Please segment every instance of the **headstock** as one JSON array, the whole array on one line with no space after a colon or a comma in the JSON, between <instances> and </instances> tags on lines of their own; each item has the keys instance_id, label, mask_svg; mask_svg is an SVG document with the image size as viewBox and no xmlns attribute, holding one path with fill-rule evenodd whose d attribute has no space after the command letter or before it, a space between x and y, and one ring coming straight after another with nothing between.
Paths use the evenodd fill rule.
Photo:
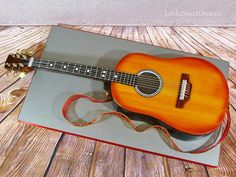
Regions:
<instances>
[{"instance_id":1,"label":"headstock","mask_svg":"<svg viewBox=\"0 0 236 177\"><path fill-rule=\"evenodd\" d=\"M32 67L28 67L28 65L30 58L32 58L29 54L25 54L21 52L17 52L16 54L11 54L8 56L4 66L8 71L12 73L13 71L15 76L16 76L21 73L25 73L25 74L33 70L33 68Z\"/></svg>"}]
</instances>

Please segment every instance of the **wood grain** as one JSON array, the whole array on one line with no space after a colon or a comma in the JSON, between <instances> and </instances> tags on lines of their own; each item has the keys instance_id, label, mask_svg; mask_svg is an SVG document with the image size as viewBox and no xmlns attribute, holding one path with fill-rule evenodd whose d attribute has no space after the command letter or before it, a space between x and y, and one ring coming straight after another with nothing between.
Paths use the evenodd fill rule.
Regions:
<instances>
[{"instance_id":1,"label":"wood grain","mask_svg":"<svg viewBox=\"0 0 236 177\"><path fill-rule=\"evenodd\" d=\"M58 140L62 134L57 132L37 127L29 126L23 133L20 137L15 145L9 153L5 159L0 167L0 176L43 176L49 161L51 157Z\"/></svg>"},{"instance_id":2,"label":"wood grain","mask_svg":"<svg viewBox=\"0 0 236 177\"><path fill-rule=\"evenodd\" d=\"M170 176L168 169L166 172L164 165L164 158L150 154L146 153L129 150L127 149L126 153L125 166L125 176L128 177L134 177L132 176L139 177L143 177L141 176L150 177L154 177L158 176L159 177Z\"/></svg>"},{"instance_id":3,"label":"wood grain","mask_svg":"<svg viewBox=\"0 0 236 177\"><path fill-rule=\"evenodd\" d=\"M116 26L114 27L113 28L113 29L110 35L110 36L118 38L121 38L123 29L123 27Z\"/></svg>"},{"instance_id":4,"label":"wood grain","mask_svg":"<svg viewBox=\"0 0 236 177\"><path fill-rule=\"evenodd\" d=\"M234 69L236 69L236 59L233 57L236 55L236 51L234 51L230 48L222 44L222 43L215 39L204 33L196 27L195 28L191 27L192 28L182 27L182 31L183 30L188 33L194 38L200 42L201 44L205 44L203 45L210 50L216 55L224 60L228 61L230 62L230 66Z\"/></svg>"},{"instance_id":5,"label":"wood grain","mask_svg":"<svg viewBox=\"0 0 236 177\"><path fill-rule=\"evenodd\" d=\"M232 176L232 177L236 176L236 141L235 137L236 131L236 114L235 110L231 107L230 106L230 111L232 119L232 122L231 127L229 133L226 138L222 144L221 149L220 160L219 164L221 165L217 168L213 168L207 167L210 176L218 177L225 176Z\"/></svg>"},{"instance_id":6,"label":"wood grain","mask_svg":"<svg viewBox=\"0 0 236 177\"><path fill-rule=\"evenodd\" d=\"M152 43L147 31L146 27L137 27L138 29L139 38L139 42L146 43L147 44L151 44L152 46Z\"/></svg>"},{"instance_id":7,"label":"wood grain","mask_svg":"<svg viewBox=\"0 0 236 177\"><path fill-rule=\"evenodd\" d=\"M2 92L1 94L6 94L15 89L18 88L28 87L31 81L33 74L33 72L28 74L23 78L18 80L18 82L17 82L13 85L12 85ZM27 94L25 93L20 96L16 98L15 103L9 107L9 108L6 112L0 113L0 121L1 121L19 104L25 96Z\"/></svg>"},{"instance_id":8,"label":"wood grain","mask_svg":"<svg viewBox=\"0 0 236 177\"><path fill-rule=\"evenodd\" d=\"M61 139L60 145L54 157L48 173L47 176L72 176L81 177L88 176L90 172L89 170L90 164L93 158L94 149L95 143L95 141L90 140L70 135L64 135L62 141Z\"/></svg>"},{"instance_id":9,"label":"wood grain","mask_svg":"<svg viewBox=\"0 0 236 177\"><path fill-rule=\"evenodd\" d=\"M93 156L93 160L90 167L89 177L95 177L93 176L100 177L109 177L111 176L122 177L124 173L124 148L108 144L102 143L97 142L95 148L94 154Z\"/></svg>"},{"instance_id":10,"label":"wood grain","mask_svg":"<svg viewBox=\"0 0 236 177\"><path fill-rule=\"evenodd\" d=\"M28 125L17 122L17 117L22 107L23 103L23 101L13 112L9 114L7 118L0 124L0 142L1 146L0 151L0 167L4 161L12 150L19 139L28 126Z\"/></svg>"},{"instance_id":11,"label":"wood grain","mask_svg":"<svg viewBox=\"0 0 236 177\"><path fill-rule=\"evenodd\" d=\"M0 63L3 63L6 59L6 57L10 54L8 53L13 53L17 51L15 50L21 49L28 48L44 40L48 37L49 32L51 28L52 27L24 27L19 29L18 30L20 31L5 35L5 38L3 38L0 50Z\"/></svg>"}]
</instances>

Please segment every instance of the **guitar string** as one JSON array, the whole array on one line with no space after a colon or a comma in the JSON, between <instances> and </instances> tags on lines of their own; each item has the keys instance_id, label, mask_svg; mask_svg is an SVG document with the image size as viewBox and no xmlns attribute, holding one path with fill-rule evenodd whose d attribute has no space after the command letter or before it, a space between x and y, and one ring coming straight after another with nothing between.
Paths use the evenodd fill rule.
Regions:
<instances>
[{"instance_id":1,"label":"guitar string","mask_svg":"<svg viewBox=\"0 0 236 177\"><path fill-rule=\"evenodd\" d=\"M155 86L151 84L157 84L158 88L159 87L160 85L160 81L156 77L148 76L143 76L133 75L136 77L128 78L127 79L127 75L131 75L133 74L128 73L124 73L110 70L109 69L101 68L97 67L96 69L98 69L102 71L107 70L108 70L111 72L116 72L121 74L121 83L133 86L137 85L138 86L145 88L153 89L156 90L157 88L157 87L153 87ZM50 61L54 63L58 62L57 61L49 60L42 60L38 61L36 60L32 63L39 64L38 66L35 65L35 67L40 67L39 65L46 65L44 69L51 69L53 68L47 67L50 63ZM91 66L87 65L64 62L64 63L68 64L66 66L75 65L74 66L79 65L79 67L83 66L87 67L89 66L92 72L95 66ZM67 70L71 69L74 70L74 67L72 66L72 68L68 67L67 66ZM136 84L134 83L132 83L134 79L138 79L136 80ZM63 64L63 62L62 62L59 67L62 68ZM25 59L21 59L28 62L30 60ZM99 76L99 79L103 79L105 80L108 78L100 78ZM58 71L58 69L54 68L53 70ZM123 83L122 80L126 81L126 83ZM59 70L60 71L64 71L65 73L65 70ZM69 73L71 73L71 71L66 72ZM122 74L125 74L125 76L122 76ZM110 80L112 81L111 77ZM87 76L89 75L84 75ZM54 65L56 65L55 63ZM133 85L134 84L136 85Z\"/></svg>"},{"instance_id":2,"label":"guitar string","mask_svg":"<svg viewBox=\"0 0 236 177\"><path fill-rule=\"evenodd\" d=\"M55 63L58 62L67 63L66 67L67 66L74 65L78 65L79 67L82 66L88 66L92 68L90 69L94 69L91 67L95 67L97 66L93 66L82 64L71 63L67 62L57 61L50 60L40 59L40 61L36 60L33 61L33 63L36 63L48 65L50 61L51 62ZM108 69L100 67L101 68L97 67L97 69L110 70L110 71L122 73L122 72L116 71L115 71ZM143 77L152 79L156 79L156 77L148 76L140 76L138 77ZM21 59L28 62L30 60L26 59ZM125 73L123 72L125 74L130 74L132 73ZM132 74L135 75L137 76L136 74Z\"/></svg>"},{"instance_id":3,"label":"guitar string","mask_svg":"<svg viewBox=\"0 0 236 177\"><path fill-rule=\"evenodd\" d=\"M157 87L152 87L155 85L150 85L149 83L145 84L147 83L138 83L140 81L137 81L137 82L135 85L139 86L138 87L150 89L155 90L157 90ZM58 70L55 68L49 68L45 67L45 68L40 66L39 68L42 67L40 68L49 70L58 71L62 71L68 73L72 73L70 71L62 70ZM35 65L33 66L37 67L39 66ZM127 83L129 82L131 81L127 81ZM101 79L100 76L99 78ZM134 85L130 85L133 86L134 86ZM158 84L157 82L156 84Z\"/></svg>"},{"instance_id":4,"label":"guitar string","mask_svg":"<svg viewBox=\"0 0 236 177\"><path fill-rule=\"evenodd\" d=\"M154 83L150 83L150 79L148 82L147 78L153 78L151 77L147 77L143 76L142 75L143 79L139 76L138 81L137 79L136 83L132 81L132 79L136 79L136 77L131 78L123 78L125 77L128 75L132 75L128 73L124 73L126 75L123 77L121 74L121 80L120 82L127 85L136 86L144 88L156 90L160 85L160 81L155 78L152 79L156 79L154 81ZM34 62L34 64L39 64L38 66L36 65L34 66L36 67L40 67L39 65L46 65L44 69L46 69L58 71L58 69L54 68L47 67L49 63L49 61L42 60L39 62ZM74 66L73 68L67 67L68 68L67 71L66 71L67 73L71 73L71 71L68 71L70 69L74 70ZM93 66L89 66L91 70L91 73L93 70ZM102 70L106 70L108 69L99 68L95 68L98 69ZM68 64L64 66L70 66L71 63L66 63ZM126 82L122 82L122 79L126 80ZM59 64L62 65L58 67L62 68L63 64ZM81 65L80 63L80 66L88 66L86 65ZM65 72L65 70L61 70L59 71L63 71ZM108 78L102 78L106 80ZM73 64L71 65L75 65L77 64ZM108 80L112 80L111 78ZM144 78L146 80L143 80ZM101 79L100 76L99 78ZM141 78L141 80L139 79ZM118 82L117 80L116 82Z\"/></svg>"},{"instance_id":5,"label":"guitar string","mask_svg":"<svg viewBox=\"0 0 236 177\"><path fill-rule=\"evenodd\" d=\"M136 84L134 83L136 85L144 88L155 89L156 91L156 87L158 87L160 83L158 79L157 81L156 77L154 82L151 82L147 80L143 80L139 78L138 79L136 82ZM131 85L128 83L131 83L133 78L127 78L127 80L126 78L127 82L125 82L127 85ZM59 71L55 68L50 68L46 67L44 69ZM64 72L71 73L71 71L67 70L59 70ZM121 77L121 81L123 84L122 79L125 79L125 75L123 78L123 76ZM108 80L111 80L112 82L112 78L109 79L109 77ZM106 80L107 78L103 78L101 79L105 79ZM36 65L34 65L37 67L40 67ZM101 77L98 77L100 80L101 78ZM94 72L96 71L92 71L90 72ZM75 74L77 73L72 72ZM135 85L130 84L133 86ZM97 77L93 76L96 78L97 78ZM84 75L87 76L89 75ZM60 66L59 68L61 68ZM135 78L136 80L136 77Z\"/></svg>"},{"instance_id":6,"label":"guitar string","mask_svg":"<svg viewBox=\"0 0 236 177\"><path fill-rule=\"evenodd\" d=\"M146 76L140 76L133 74L128 73L124 73L117 71L115 71L103 68L96 68L97 71L97 69L104 70L109 70L111 72L115 72L127 75L125 76L120 76L123 78L129 75L132 75L139 78L140 79L145 79L145 80L149 79L149 81L154 81L154 82L158 81L159 83L159 79L156 78L158 77ZM32 63L39 63L41 65L47 65L45 68L45 69L49 69L51 67L47 67L48 65L50 63L46 62L48 63L39 62L35 62L35 61ZM89 69L93 70L95 69L91 67L96 67L94 66L85 65L81 64L78 64L80 68L80 66L86 66L84 67L88 66L92 68ZM69 65L68 66L72 64L73 65L75 65L77 64L69 63L65 66ZM66 68L71 69L73 70L75 68L72 66L72 68L68 67ZM62 65L58 67L60 67L60 68L64 65ZM64 71L66 70L62 70L60 71ZM37 65L36 67L38 67Z\"/></svg>"}]
</instances>

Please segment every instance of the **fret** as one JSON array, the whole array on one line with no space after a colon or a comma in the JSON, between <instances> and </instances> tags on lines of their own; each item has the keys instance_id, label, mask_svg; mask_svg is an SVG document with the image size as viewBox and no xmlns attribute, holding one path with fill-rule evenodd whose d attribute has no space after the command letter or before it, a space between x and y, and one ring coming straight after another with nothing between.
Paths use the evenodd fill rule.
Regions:
<instances>
[{"instance_id":1,"label":"fret","mask_svg":"<svg viewBox=\"0 0 236 177\"><path fill-rule=\"evenodd\" d=\"M98 67L95 67L95 71L96 69L94 76L96 79L97 77L97 75Z\"/></svg>"},{"instance_id":2,"label":"fret","mask_svg":"<svg viewBox=\"0 0 236 177\"><path fill-rule=\"evenodd\" d=\"M74 64L74 69L73 73L78 73L78 68L79 70L78 64Z\"/></svg>"},{"instance_id":3,"label":"fret","mask_svg":"<svg viewBox=\"0 0 236 177\"><path fill-rule=\"evenodd\" d=\"M102 73L102 77L105 79L103 80L107 80L107 70L103 68Z\"/></svg>"},{"instance_id":4,"label":"fret","mask_svg":"<svg viewBox=\"0 0 236 177\"><path fill-rule=\"evenodd\" d=\"M111 78L110 79L111 71L109 70L107 70L107 80L110 80Z\"/></svg>"},{"instance_id":5,"label":"fret","mask_svg":"<svg viewBox=\"0 0 236 177\"><path fill-rule=\"evenodd\" d=\"M49 66L49 60L47 60L46 63L45 69L47 69Z\"/></svg>"},{"instance_id":6,"label":"fret","mask_svg":"<svg viewBox=\"0 0 236 177\"><path fill-rule=\"evenodd\" d=\"M76 64L73 64L73 68L72 72L73 74L75 69L76 65Z\"/></svg>"},{"instance_id":7,"label":"fret","mask_svg":"<svg viewBox=\"0 0 236 177\"><path fill-rule=\"evenodd\" d=\"M32 66L38 68L42 68L50 70L64 72L79 75L97 79L106 81L110 81L131 86L135 86L137 78L137 75L133 74L116 71L115 71L100 67L87 65L81 64L72 63L60 61L49 60L45 60L39 59L41 60L34 60L32 64ZM26 61L28 62L31 60L27 59Z\"/></svg>"},{"instance_id":8,"label":"fret","mask_svg":"<svg viewBox=\"0 0 236 177\"><path fill-rule=\"evenodd\" d=\"M134 77L132 85L135 86L137 77L135 74Z\"/></svg>"},{"instance_id":9,"label":"fret","mask_svg":"<svg viewBox=\"0 0 236 177\"><path fill-rule=\"evenodd\" d=\"M96 71L96 67L92 66L91 65L90 77L93 77L94 79Z\"/></svg>"},{"instance_id":10,"label":"fret","mask_svg":"<svg viewBox=\"0 0 236 177\"><path fill-rule=\"evenodd\" d=\"M73 63L69 63L67 67L67 71L70 71L68 72L73 73L74 65Z\"/></svg>"},{"instance_id":11,"label":"fret","mask_svg":"<svg viewBox=\"0 0 236 177\"><path fill-rule=\"evenodd\" d=\"M130 85L132 85L132 74L128 74L128 80L127 84Z\"/></svg>"},{"instance_id":12,"label":"fret","mask_svg":"<svg viewBox=\"0 0 236 177\"><path fill-rule=\"evenodd\" d=\"M62 72L63 68L63 63L65 62L61 62L61 66L60 69Z\"/></svg>"},{"instance_id":13,"label":"fret","mask_svg":"<svg viewBox=\"0 0 236 177\"><path fill-rule=\"evenodd\" d=\"M113 76L116 82L118 81L118 73L116 72L114 72L114 76Z\"/></svg>"},{"instance_id":14,"label":"fret","mask_svg":"<svg viewBox=\"0 0 236 177\"><path fill-rule=\"evenodd\" d=\"M97 77L98 78L100 79L101 78L101 74L102 70L99 66L97 69L97 75L96 73Z\"/></svg>"},{"instance_id":15,"label":"fret","mask_svg":"<svg viewBox=\"0 0 236 177\"><path fill-rule=\"evenodd\" d=\"M86 67L86 65L80 65L80 69L79 72L81 75L85 75Z\"/></svg>"},{"instance_id":16,"label":"fret","mask_svg":"<svg viewBox=\"0 0 236 177\"><path fill-rule=\"evenodd\" d=\"M89 77L90 76L92 68L91 66L87 65L86 68L86 73Z\"/></svg>"},{"instance_id":17,"label":"fret","mask_svg":"<svg viewBox=\"0 0 236 177\"><path fill-rule=\"evenodd\" d=\"M42 60L40 60L39 63L38 67L40 68L41 66Z\"/></svg>"},{"instance_id":18,"label":"fret","mask_svg":"<svg viewBox=\"0 0 236 177\"><path fill-rule=\"evenodd\" d=\"M121 73L121 80L120 78L122 85L124 82L125 78L124 73Z\"/></svg>"},{"instance_id":19,"label":"fret","mask_svg":"<svg viewBox=\"0 0 236 177\"><path fill-rule=\"evenodd\" d=\"M68 71L68 67L69 63L67 62L63 62L62 66L62 70L67 71Z\"/></svg>"},{"instance_id":20,"label":"fret","mask_svg":"<svg viewBox=\"0 0 236 177\"><path fill-rule=\"evenodd\" d=\"M55 67L55 65L56 61L48 61L48 68L49 68L52 69L50 68L54 69Z\"/></svg>"},{"instance_id":21,"label":"fret","mask_svg":"<svg viewBox=\"0 0 236 177\"><path fill-rule=\"evenodd\" d=\"M62 62L56 62L54 67L55 69L60 71L62 67Z\"/></svg>"},{"instance_id":22,"label":"fret","mask_svg":"<svg viewBox=\"0 0 236 177\"><path fill-rule=\"evenodd\" d=\"M78 70L78 72L76 73L81 74L81 67L83 66L79 65Z\"/></svg>"}]
</instances>

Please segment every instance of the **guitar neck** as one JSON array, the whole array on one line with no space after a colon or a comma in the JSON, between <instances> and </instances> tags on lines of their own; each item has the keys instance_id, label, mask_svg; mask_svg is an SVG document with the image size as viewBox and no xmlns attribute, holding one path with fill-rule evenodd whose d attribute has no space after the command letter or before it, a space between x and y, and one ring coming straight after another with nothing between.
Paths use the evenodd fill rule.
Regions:
<instances>
[{"instance_id":1,"label":"guitar neck","mask_svg":"<svg viewBox=\"0 0 236 177\"><path fill-rule=\"evenodd\" d=\"M25 59L25 61L29 67L30 67L49 70L64 73L86 77L92 78L98 80L115 82L126 85L135 86L136 80L137 80L137 76L136 74L132 74L121 72L110 70L105 68L87 65L74 63L58 61L53 60L39 59L31 60L33 59Z\"/></svg>"}]
</instances>

